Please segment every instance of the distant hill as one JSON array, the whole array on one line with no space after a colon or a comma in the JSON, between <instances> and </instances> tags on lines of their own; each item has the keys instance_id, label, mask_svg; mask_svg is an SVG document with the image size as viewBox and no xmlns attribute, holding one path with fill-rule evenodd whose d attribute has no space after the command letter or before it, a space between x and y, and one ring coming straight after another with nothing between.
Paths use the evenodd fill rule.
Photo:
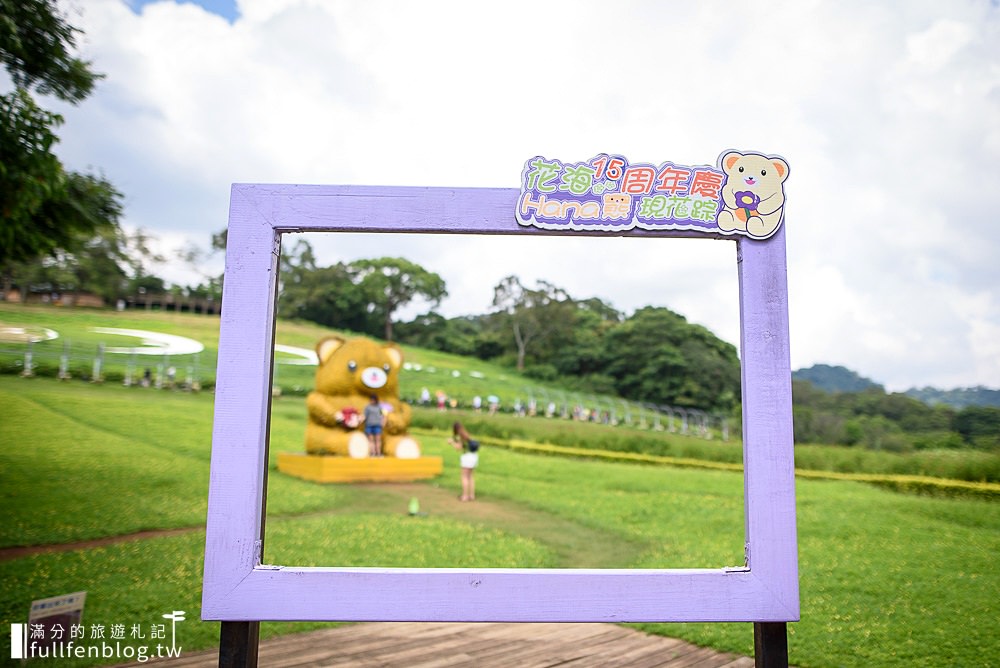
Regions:
<instances>
[{"instance_id":1,"label":"distant hill","mask_svg":"<svg viewBox=\"0 0 1000 668\"><path fill-rule=\"evenodd\" d=\"M875 388L884 390L883 386L844 367L818 364L811 367L794 371L791 376L795 380L808 381L818 389L832 393L853 393ZM970 406L983 406L1000 408L1000 390L980 386L947 390L943 390L928 386L923 388L912 388L902 394L932 406L942 404L960 410Z\"/></svg>"},{"instance_id":2,"label":"distant hill","mask_svg":"<svg viewBox=\"0 0 1000 668\"><path fill-rule=\"evenodd\" d=\"M793 372L791 377L795 380L802 380L810 382L817 388L827 392L860 392L871 388L884 389L881 385L869 379L862 377L855 372L841 366L832 366L824 364L816 364L811 367Z\"/></svg>"},{"instance_id":3,"label":"distant hill","mask_svg":"<svg viewBox=\"0 0 1000 668\"><path fill-rule=\"evenodd\" d=\"M906 395L930 405L942 404L950 406L960 410L969 406L977 406L1000 407L1000 390L991 389L983 386L968 388L961 388L949 390L942 390L931 387L915 388L905 391Z\"/></svg>"}]
</instances>

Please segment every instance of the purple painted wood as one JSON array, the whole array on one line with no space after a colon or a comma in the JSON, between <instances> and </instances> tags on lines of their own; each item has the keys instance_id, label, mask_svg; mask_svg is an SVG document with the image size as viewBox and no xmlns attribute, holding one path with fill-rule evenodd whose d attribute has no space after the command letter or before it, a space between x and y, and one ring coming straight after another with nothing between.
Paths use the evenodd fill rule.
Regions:
<instances>
[{"instance_id":1,"label":"purple painted wood","mask_svg":"<svg viewBox=\"0 0 1000 668\"><path fill-rule=\"evenodd\" d=\"M795 511L793 432L785 244L785 229L783 225L768 241L739 240L738 245L740 300L745 502L748 564L752 572L766 580L776 600L786 607L786 618L755 621L793 621L798 619L799 605Z\"/></svg>"},{"instance_id":2,"label":"purple painted wood","mask_svg":"<svg viewBox=\"0 0 1000 668\"><path fill-rule=\"evenodd\" d=\"M233 198L240 197L253 201L259 208L259 214L277 230L285 232L328 231L508 235L512 234L563 235L568 232L544 230L518 225L515 214L519 189L284 185L236 184L233 188ZM733 239L726 235L677 230L668 233L636 229L617 234L605 232L569 232L576 236L658 236Z\"/></svg>"},{"instance_id":3,"label":"purple painted wood","mask_svg":"<svg viewBox=\"0 0 1000 668\"><path fill-rule=\"evenodd\" d=\"M534 621L795 621L799 614L796 549L784 229L767 241L738 240L743 366L747 566L728 569L644 570L548 570L317 568L260 564L278 246L282 231L344 231L505 234L554 234L518 225L514 217L517 189L386 188L345 186L235 185L232 191L213 436L202 616L209 620ZM691 237L705 234L674 231L630 231L625 236Z\"/></svg>"}]
</instances>

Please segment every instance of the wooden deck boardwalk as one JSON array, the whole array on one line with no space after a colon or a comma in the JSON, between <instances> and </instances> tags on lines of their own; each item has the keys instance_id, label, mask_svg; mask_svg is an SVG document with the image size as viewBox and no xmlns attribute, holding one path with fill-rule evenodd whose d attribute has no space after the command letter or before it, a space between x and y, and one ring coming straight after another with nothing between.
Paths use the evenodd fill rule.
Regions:
<instances>
[{"instance_id":1,"label":"wooden deck boardwalk","mask_svg":"<svg viewBox=\"0 0 1000 668\"><path fill-rule=\"evenodd\" d=\"M279 637L260 642L259 664L262 668L303 666L355 668L394 667L417 668L541 668L558 666L568 668L626 667L635 668L752 668L755 660L695 646L676 639L654 636L611 624L549 623L356 623L320 631ZM166 668L213 668L218 665L218 651L207 651L182 655L178 659L150 662Z\"/></svg>"}]
</instances>

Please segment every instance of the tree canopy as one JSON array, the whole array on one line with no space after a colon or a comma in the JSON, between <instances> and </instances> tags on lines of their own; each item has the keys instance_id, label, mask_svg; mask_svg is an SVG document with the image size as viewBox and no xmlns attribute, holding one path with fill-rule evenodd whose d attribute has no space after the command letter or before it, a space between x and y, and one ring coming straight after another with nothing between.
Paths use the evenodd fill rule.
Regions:
<instances>
[{"instance_id":1,"label":"tree canopy","mask_svg":"<svg viewBox=\"0 0 1000 668\"><path fill-rule=\"evenodd\" d=\"M58 138L54 131L64 121L60 115L45 110L33 99L32 92L52 96L75 105L86 98L102 75L93 72L89 63L73 55L79 30L68 23L52 0L0 0L0 58L15 86L14 90L0 97L0 211L4 223L0 228L0 268L9 273L9 263L27 261L54 253L70 244L82 234L95 232L102 225L117 225L121 210L121 196L104 177L67 172L52 150Z\"/></svg>"},{"instance_id":2,"label":"tree canopy","mask_svg":"<svg viewBox=\"0 0 1000 668\"><path fill-rule=\"evenodd\" d=\"M103 76L92 71L90 63L74 56L72 52L76 45L76 36L82 32L68 23L53 0L0 0L0 60L8 70L15 85L22 90L34 88L43 95L52 95L67 102L78 103L89 95L98 79Z\"/></svg>"},{"instance_id":3,"label":"tree canopy","mask_svg":"<svg viewBox=\"0 0 1000 668\"><path fill-rule=\"evenodd\" d=\"M152 292L165 292L164 281L147 273L146 266L162 259L150 250L148 237L142 230L129 234L116 225L102 224L95 231L77 232L49 255L29 261L10 263L8 277L19 286L22 300L32 291L79 294L85 291L110 302L133 295L140 287Z\"/></svg>"},{"instance_id":4,"label":"tree canopy","mask_svg":"<svg viewBox=\"0 0 1000 668\"><path fill-rule=\"evenodd\" d=\"M384 340L393 341L393 318L398 309L408 304L419 296L435 306L447 295L445 282L439 275L403 258L379 258L371 260L360 260L351 264L352 268L356 273L356 283L368 300L368 310L379 316L383 324Z\"/></svg>"},{"instance_id":5,"label":"tree canopy","mask_svg":"<svg viewBox=\"0 0 1000 668\"><path fill-rule=\"evenodd\" d=\"M543 280L537 281L535 289L525 287L517 276L510 275L504 278L494 289L493 305L496 309L494 320L512 336L517 349L516 368L523 371L528 348L537 342L568 335L573 323L572 314L576 306L564 290Z\"/></svg>"},{"instance_id":6,"label":"tree canopy","mask_svg":"<svg viewBox=\"0 0 1000 668\"><path fill-rule=\"evenodd\" d=\"M398 310L419 297L436 306L447 293L445 283L441 277L408 260L397 258L366 259L324 267L318 267L314 251L308 242L300 241L281 257L279 316L304 319L335 328L347 329L393 340L394 317Z\"/></svg>"}]
</instances>

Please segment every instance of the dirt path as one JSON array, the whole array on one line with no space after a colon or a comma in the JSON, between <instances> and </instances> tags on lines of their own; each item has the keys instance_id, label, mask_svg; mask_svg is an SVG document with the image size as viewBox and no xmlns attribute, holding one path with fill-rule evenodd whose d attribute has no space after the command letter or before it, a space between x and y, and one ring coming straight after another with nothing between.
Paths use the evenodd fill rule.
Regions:
<instances>
[{"instance_id":1,"label":"dirt path","mask_svg":"<svg viewBox=\"0 0 1000 668\"><path fill-rule=\"evenodd\" d=\"M127 534L67 543L30 546L21 546L0 548L0 562L39 554L61 552L101 547L130 541L176 535L202 530L204 526L141 531Z\"/></svg>"},{"instance_id":2,"label":"dirt path","mask_svg":"<svg viewBox=\"0 0 1000 668\"><path fill-rule=\"evenodd\" d=\"M382 512L392 514L405 513L411 498L418 498L421 513L493 527L537 541L552 549L557 556L561 568L625 568L644 547L619 536L606 533L515 502L496 499L480 498L473 502L461 502L455 492L432 483L408 483L363 483L350 486L353 493L335 509L317 511L289 517L310 517L318 515ZM203 526L147 531L62 544L0 548L0 562L38 554L95 548L124 542L175 535L203 530Z\"/></svg>"},{"instance_id":3,"label":"dirt path","mask_svg":"<svg viewBox=\"0 0 1000 668\"><path fill-rule=\"evenodd\" d=\"M369 483L356 486L368 509L382 505L395 509L405 509L411 498L418 498L421 512L494 527L538 541L554 550L559 559L560 567L571 568L626 568L644 547L618 535L613 535L515 502L480 497L474 502L461 502L454 491L436 486L432 483Z\"/></svg>"}]
</instances>

